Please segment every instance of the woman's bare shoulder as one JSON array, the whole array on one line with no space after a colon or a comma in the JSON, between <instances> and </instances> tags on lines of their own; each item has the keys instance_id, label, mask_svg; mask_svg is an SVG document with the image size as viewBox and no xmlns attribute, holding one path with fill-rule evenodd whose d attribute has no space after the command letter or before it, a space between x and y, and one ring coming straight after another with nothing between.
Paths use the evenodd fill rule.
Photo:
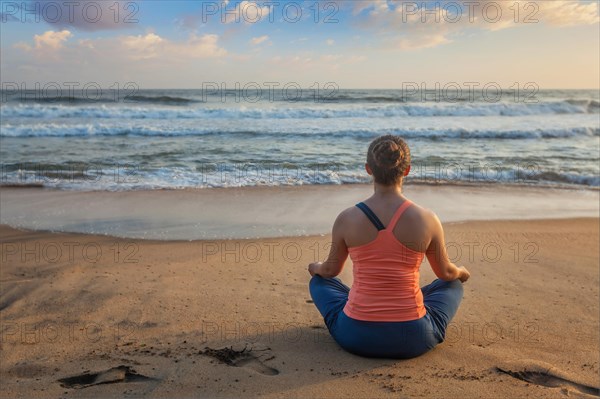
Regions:
<instances>
[{"instance_id":1,"label":"woman's bare shoulder","mask_svg":"<svg viewBox=\"0 0 600 399\"><path fill-rule=\"evenodd\" d=\"M347 208L340 212L338 216L337 217L336 222L345 222L355 220L360 213L361 212L356 206L352 206Z\"/></svg>"},{"instance_id":2,"label":"woman's bare shoulder","mask_svg":"<svg viewBox=\"0 0 600 399\"><path fill-rule=\"evenodd\" d=\"M425 223L429 225L439 220L435 212L430 209L420 205L413 202L413 206L410 207L407 211L407 216L411 217L413 220L417 220Z\"/></svg>"}]
</instances>

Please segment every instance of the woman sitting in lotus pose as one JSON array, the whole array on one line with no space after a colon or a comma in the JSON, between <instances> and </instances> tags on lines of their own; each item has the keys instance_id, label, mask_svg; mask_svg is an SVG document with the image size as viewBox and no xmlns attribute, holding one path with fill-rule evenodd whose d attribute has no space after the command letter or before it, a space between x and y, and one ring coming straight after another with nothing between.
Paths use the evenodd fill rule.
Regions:
<instances>
[{"instance_id":1,"label":"woman sitting in lotus pose","mask_svg":"<svg viewBox=\"0 0 600 399\"><path fill-rule=\"evenodd\" d=\"M449 260L446 250L442 225L434 213L413 203L402 194L403 179L410 172L410 151L404 140L397 136L388 135L377 138L369 145L365 171L374 178L374 194L363 202L340 213L333 226L332 235L333 246L326 262L311 263L307 269L311 275L310 293L332 336L340 346L350 352L366 357L409 358L423 354L444 340L446 328L458 309L463 295L462 284L471 277L466 268L456 266ZM438 279L427 285L419 288L419 269L425 255ZM354 281L351 289L335 277L340 273L349 254L352 260Z\"/></svg>"}]
</instances>

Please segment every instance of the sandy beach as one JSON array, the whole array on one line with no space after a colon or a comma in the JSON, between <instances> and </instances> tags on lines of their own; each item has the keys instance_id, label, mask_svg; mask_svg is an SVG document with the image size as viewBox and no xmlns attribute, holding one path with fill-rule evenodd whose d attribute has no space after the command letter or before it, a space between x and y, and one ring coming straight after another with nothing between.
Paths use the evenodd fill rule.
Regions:
<instances>
[{"instance_id":1,"label":"sandy beach","mask_svg":"<svg viewBox=\"0 0 600 399\"><path fill-rule=\"evenodd\" d=\"M539 220L470 221L445 223L449 253L455 263L467 266L473 275L466 285L463 302L447 333L446 342L419 358L408 360L365 359L346 353L330 338L321 317L309 298L307 264L325 258L329 235L232 240L157 241L82 234L42 232L1 226L1 329L0 372L2 397L321 397L326 398L355 397L598 397L599 355L599 276L598 262L599 218L590 217ZM426 261L422 266L421 285L428 283L435 277ZM340 276L345 283L352 284L351 264L349 260Z\"/></svg>"},{"instance_id":2,"label":"sandy beach","mask_svg":"<svg viewBox=\"0 0 600 399\"><path fill-rule=\"evenodd\" d=\"M420 398L471 399L600 398L600 1L448 1L366 0L62 1L0 1L0 398L293 398L323 399ZM411 359L365 358L353 354L398 356L421 355ZM338 276L351 290L327 278Z\"/></svg>"}]
</instances>

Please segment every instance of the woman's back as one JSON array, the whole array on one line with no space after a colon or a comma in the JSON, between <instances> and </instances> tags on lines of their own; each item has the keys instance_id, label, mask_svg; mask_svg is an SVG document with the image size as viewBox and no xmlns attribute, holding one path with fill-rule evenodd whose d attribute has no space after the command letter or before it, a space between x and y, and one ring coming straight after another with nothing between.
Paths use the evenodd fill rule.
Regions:
<instances>
[{"instance_id":1,"label":"woman's back","mask_svg":"<svg viewBox=\"0 0 600 399\"><path fill-rule=\"evenodd\" d=\"M348 227L346 240L350 257L353 262L354 283L344 310L347 315L357 320L372 321L406 321L419 319L426 314L421 291L419 285L419 269L430 239L422 212L408 200L398 197L386 202L381 199L373 198L357 205L358 213L349 210L345 216L348 220L344 224ZM379 218L377 214L386 215Z\"/></svg>"},{"instance_id":2,"label":"woman's back","mask_svg":"<svg viewBox=\"0 0 600 399\"><path fill-rule=\"evenodd\" d=\"M431 235L430 222L431 212L411 202L411 206L404 211L393 229L393 233L397 240L408 248L418 252L425 252L431 241ZM379 231L358 207L352 207L344 211L344 239L348 248L361 246L375 240ZM394 196L388 199L373 197L363 201L378 217L384 226L388 227L394 215L401 205L407 200L400 196Z\"/></svg>"},{"instance_id":3,"label":"woman's back","mask_svg":"<svg viewBox=\"0 0 600 399\"><path fill-rule=\"evenodd\" d=\"M471 274L463 267L459 268L451 262L446 252L442 224L434 213L411 203L402 194L403 179L410 171L410 151L406 142L397 136L387 135L376 139L368 146L366 172L374 177L374 195L365 201L343 211L336 219L332 229L332 244L327 261L309 263L308 270L312 277L309 285L310 293L332 336L346 350L364 356L402 358L414 357L424 353L443 341L448 324L455 314L462 299L463 290L461 282L466 281ZM419 288L419 268L426 256L438 280ZM336 277L341 271L349 255L353 261L354 281L351 289Z\"/></svg>"}]
</instances>

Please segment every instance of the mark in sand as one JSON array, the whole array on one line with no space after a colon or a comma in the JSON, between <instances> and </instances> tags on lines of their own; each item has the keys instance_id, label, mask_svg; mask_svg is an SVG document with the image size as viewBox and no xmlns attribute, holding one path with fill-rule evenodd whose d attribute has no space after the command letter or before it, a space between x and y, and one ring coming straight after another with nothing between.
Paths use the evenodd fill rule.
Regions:
<instances>
[{"instance_id":1,"label":"mark in sand","mask_svg":"<svg viewBox=\"0 0 600 399\"><path fill-rule=\"evenodd\" d=\"M258 356L253 353L260 351L269 351L269 348L258 350L252 348L248 349L246 344L242 350L236 350L232 347L228 347L217 349L206 347L204 351L200 351L199 354L215 358L219 361L233 367L247 367L261 374L273 376L279 374L278 370L264 364L264 361L272 360L275 356L269 356L269 353L264 353Z\"/></svg>"},{"instance_id":2,"label":"mark in sand","mask_svg":"<svg viewBox=\"0 0 600 399\"><path fill-rule=\"evenodd\" d=\"M496 370L509 375L520 380L539 385L552 388L562 388L571 389L578 392L598 397L600 397L600 388L589 386L572 380L567 376L555 369L552 365L533 361L522 361L516 364L509 364L496 367Z\"/></svg>"},{"instance_id":3,"label":"mark in sand","mask_svg":"<svg viewBox=\"0 0 600 399\"><path fill-rule=\"evenodd\" d=\"M135 382L156 380L153 378L136 373L133 369L128 366L121 365L104 371L96 373L87 373L57 380L62 387L79 389L104 384L109 384L125 382Z\"/></svg>"}]
</instances>

